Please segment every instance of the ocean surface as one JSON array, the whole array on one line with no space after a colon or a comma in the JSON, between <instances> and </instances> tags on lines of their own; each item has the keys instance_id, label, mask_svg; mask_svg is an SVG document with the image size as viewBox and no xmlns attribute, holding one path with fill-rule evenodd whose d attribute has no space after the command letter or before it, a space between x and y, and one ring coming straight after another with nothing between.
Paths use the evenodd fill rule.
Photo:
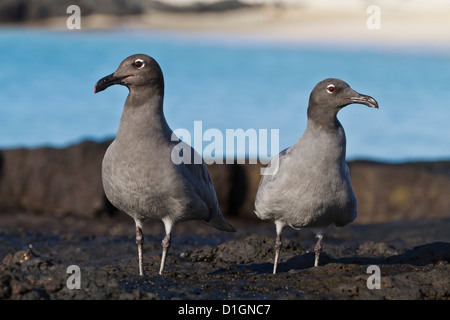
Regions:
<instances>
[{"instance_id":1,"label":"ocean surface","mask_svg":"<svg viewBox=\"0 0 450 320\"><path fill-rule=\"evenodd\" d=\"M360 105L349 105L337 115L347 132L347 159L370 159L394 162L417 160L450 159L450 52L434 49L404 47L392 48L377 46L297 44L248 39L213 33L200 35L169 32L148 32L135 30L85 31L53 31L29 29L3 28L0 32L0 149L23 147L32 148L44 146L63 147L88 139L99 141L115 136L128 89L121 86L114 86L94 96L94 85L101 78L115 71L124 58L135 53L146 53L155 58L162 67L165 78L165 116L172 129L183 128L194 134L194 121L201 121L201 134L210 129L226 138L226 129L254 130L262 140L259 129L267 129L270 137L271 130L278 130L280 150L293 145L305 130L309 94L317 82L329 77L344 79L356 91L372 96L379 102L379 110ZM255 156L253 147L233 151L238 158L244 155ZM201 138L200 148L205 148L211 142Z\"/></svg>"}]
</instances>

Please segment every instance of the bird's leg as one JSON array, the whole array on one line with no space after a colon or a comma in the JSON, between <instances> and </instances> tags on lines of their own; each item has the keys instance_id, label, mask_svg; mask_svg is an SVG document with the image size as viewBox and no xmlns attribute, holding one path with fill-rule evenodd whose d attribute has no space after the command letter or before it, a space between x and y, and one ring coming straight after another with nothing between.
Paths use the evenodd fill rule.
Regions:
<instances>
[{"instance_id":1,"label":"bird's leg","mask_svg":"<svg viewBox=\"0 0 450 320\"><path fill-rule=\"evenodd\" d=\"M278 263L279 255L281 248L282 245L281 236L280 234L277 234L275 244L275 257L274 261L273 274L276 274L277 265Z\"/></svg>"},{"instance_id":2,"label":"bird's leg","mask_svg":"<svg viewBox=\"0 0 450 320\"><path fill-rule=\"evenodd\" d=\"M159 274L161 275L163 271L165 263L167 253L168 249L170 246L170 240L171 236L169 232L164 238L162 241L163 250Z\"/></svg>"},{"instance_id":3,"label":"bird's leg","mask_svg":"<svg viewBox=\"0 0 450 320\"><path fill-rule=\"evenodd\" d=\"M163 220L164 226L165 224L166 235L162 241L162 245L163 249L159 274L162 275L165 263L167 252L170 246L171 242L171 237L172 221L167 220Z\"/></svg>"},{"instance_id":4,"label":"bird's leg","mask_svg":"<svg viewBox=\"0 0 450 320\"><path fill-rule=\"evenodd\" d=\"M276 237L275 246L275 256L274 263L273 274L276 274L276 272L279 256L282 245L281 237L281 233L284 226L284 223L283 223L279 221L275 221L276 227L276 233L277 233Z\"/></svg>"},{"instance_id":5,"label":"bird's leg","mask_svg":"<svg viewBox=\"0 0 450 320\"><path fill-rule=\"evenodd\" d=\"M319 234L318 236L317 234L317 239L318 239L316 244L314 248L315 254L315 261L314 266L316 267L318 266L319 256L322 250L322 243L323 235Z\"/></svg>"},{"instance_id":6,"label":"bird's leg","mask_svg":"<svg viewBox=\"0 0 450 320\"><path fill-rule=\"evenodd\" d=\"M144 239L142 231L142 227L136 226L136 243L138 247L138 251L139 269L139 275L142 276L144 275L143 268L143 264L142 255Z\"/></svg>"}]
</instances>

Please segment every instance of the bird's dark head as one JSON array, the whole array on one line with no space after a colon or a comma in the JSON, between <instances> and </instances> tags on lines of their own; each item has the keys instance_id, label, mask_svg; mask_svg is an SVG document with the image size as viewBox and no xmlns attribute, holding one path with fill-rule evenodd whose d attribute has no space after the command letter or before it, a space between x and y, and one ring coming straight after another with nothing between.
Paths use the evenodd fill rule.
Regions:
<instances>
[{"instance_id":1,"label":"bird's dark head","mask_svg":"<svg viewBox=\"0 0 450 320\"><path fill-rule=\"evenodd\" d=\"M94 93L97 93L106 89L112 85L119 84L128 87L130 91L134 88L145 87L152 87L164 90L164 84L163 75L160 66L154 59L147 55L143 54L136 54L131 56L130 56L123 60L115 72L101 79L96 83Z\"/></svg>"},{"instance_id":2,"label":"bird's dark head","mask_svg":"<svg viewBox=\"0 0 450 320\"><path fill-rule=\"evenodd\" d=\"M347 83L339 79L329 78L318 83L313 90L310 96L310 106L329 108L338 110L350 104L363 104L373 108L378 108L378 104L376 100L369 96L361 94L352 89Z\"/></svg>"},{"instance_id":3,"label":"bird's dark head","mask_svg":"<svg viewBox=\"0 0 450 320\"><path fill-rule=\"evenodd\" d=\"M318 83L311 93L309 101L308 114L308 118L312 118L312 120L323 122L324 121L335 118L339 110L350 104L362 104L372 108L378 108L378 104L376 100L369 96L361 94L352 89L347 83L339 79L329 78Z\"/></svg>"}]
</instances>

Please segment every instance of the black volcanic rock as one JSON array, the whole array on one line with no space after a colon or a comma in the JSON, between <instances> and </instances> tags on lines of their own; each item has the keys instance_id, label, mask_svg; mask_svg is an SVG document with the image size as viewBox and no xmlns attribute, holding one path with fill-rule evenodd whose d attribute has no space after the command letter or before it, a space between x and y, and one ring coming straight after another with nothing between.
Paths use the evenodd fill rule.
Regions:
<instances>
[{"instance_id":1,"label":"black volcanic rock","mask_svg":"<svg viewBox=\"0 0 450 320\"><path fill-rule=\"evenodd\" d=\"M101 181L101 162L105 151L110 142L98 143L87 141L64 149L48 148L24 149L16 149L0 151L0 209L19 210L42 212L47 212L55 214L74 214L84 216L91 215L104 210L106 206Z\"/></svg>"},{"instance_id":2,"label":"black volcanic rock","mask_svg":"<svg viewBox=\"0 0 450 320\"><path fill-rule=\"evenodd\" d=\"M355 161L349 163L352 184L358 201L358 222L377 222L397 220L408 218L412 219L424 217L430 218L450 216L450 198L448 194L450 187L450 161L428 162L411 162L400 164L391 164L369 161Z\"/></svg>"}]
</instances>

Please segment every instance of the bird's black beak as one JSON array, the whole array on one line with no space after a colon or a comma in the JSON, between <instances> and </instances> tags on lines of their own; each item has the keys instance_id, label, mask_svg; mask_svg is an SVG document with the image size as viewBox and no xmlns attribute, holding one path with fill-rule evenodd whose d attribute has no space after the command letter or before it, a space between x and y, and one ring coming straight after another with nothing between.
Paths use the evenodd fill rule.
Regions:
<instances>
[{"instance_id":1,"label":"bird's black beak","mask_svg":"<svg viewBox=\"0 0 450 320\"><path fill-rule=\"evenodd\" d=\"M378 102L373 98L367 95L360 94L357 92L353 90L351 90L351 94L341 99L349 101L348 102L348 104L352 104L352 103L365 105L369 107L378 109L379 107Z\"/></svg>"},{"instance_id":2,"label":"bird's black beak","mask_svg":"<svg viewBox=\"0 0 450 320\"><path fill-rule=\"evenodd\" d=\"M379 107L379 106L376 100L370 96L359 94L359 96L349 98L352 103L361 104L365 105L369 107L378 109Z\"/></svg>"},{"instance_id":3,"label":"bird's black beak","mask_svg":"<svg viewBox=\"0 0 450 320\"><path fill-rule=\"evenodd\" d=\"M125 76L114 76L114 73L113 73L101 79L97 82L95 86L94 93L97 93L102 91L106 89L110 86L117 84L124 84L123 81L125 78L129 77L129 75Z\"/></svg>"}]
</instances>

